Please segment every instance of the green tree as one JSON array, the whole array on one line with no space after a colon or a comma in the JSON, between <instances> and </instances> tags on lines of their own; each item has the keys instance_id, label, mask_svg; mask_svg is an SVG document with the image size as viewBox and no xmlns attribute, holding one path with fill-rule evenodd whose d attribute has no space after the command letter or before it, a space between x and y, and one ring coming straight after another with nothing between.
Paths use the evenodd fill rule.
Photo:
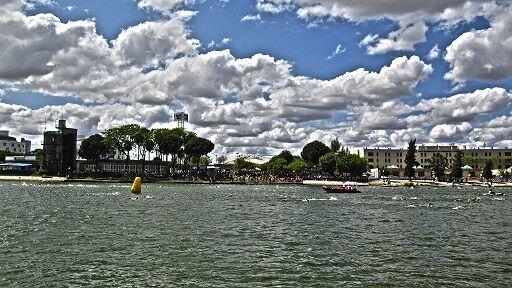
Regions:
<instances>
[{"instance_id":1,"label":"green tree","mask_svg":"<svg viewBox=\"0 0 512 288\"><path fill-rule=\"evenodd\" d=\"M222 164L226 162L227 160L227 156L223 155L220 155L217 159L217 163Z\"/></svg>"},{"instance_id":2,"label":"green tree","mask_svg":"<svg viewBox=\"0 0 512 288\"><path fill-rule=\"evenodd\" d=\"M154 149L156 144L155 143L153 139L153 135L152 131L146 128L141 128L140 133L142 137L142 139L138 145L139 145L140 154L142 158L142 168L143 172L145 172L145 168L146 156L151 153Z\"/></svg>"},{"instance_id":3,"label":"green tree","mask_svg":"<svg viewBox=\"0 0 512 288\"><path fill-rule=\"evenodd\" d=\"M248 158L240 156L236 158L234 162L233 168L235 171L250 170L257 168L255 167L257 166L253 163L246 160Z\"/></svg>"},{"instance_id":4,"label":"green tree","mask_svg":"<svg viewBox=\"0 0 512 288\"><path fill-rule=\"evenodd\" d=\"M173 172L174 174L176 164L179 158L185 165L184 169L187 169L187 164L191 156L186 154L184 151L184 144L188 142L191 139L198 136L194 133L180 128L175 128L171 129L172 134L173 134L181 138L180 144L181 148L179 148L176 145L174 150L173 148L172 161Z\"/></svg>"},{"instance_id":5,"label":"green tree","mask_svg":"<svg viewBox=\"0 0 512 288\"><path fill-rule=\"evenodd\" d=\"M299 173L307 169L308 167L308 165L302 158L298 157L294 157L294 160L287 166L287 170L291 172Z\"/></svg>"},{"instance_id":6,"label":"green tree","mask_svg":"<svg viewBox=\"0 0 512 288\"><path fill-rule=\"evenodd\" d=\"M283 158L286 162L286 164L289 164L294 160L294 156L287 150L283 150L281 153L273 157L278 157Z\"/></svg>"},{"instance_id":7,"label":"green tree","mask_svg":"<svg viewBox=\"0 0 512 288\"><path fill-rule=\"evenodd\" d=\"M331 150L326 145L319 141L314 141L307 144L306 144L301 153L301 157L309 164L313 165L317 165L319 161L320 157L330 152Z\"/></svg>"},{"instance_id":8,"label":"green tree","mask_svg":"<svg viewBox=\"0 0 512 288\"><path fill-rule=\"evenodd\" d=\"M157 128L159 129L154 129L152 130L153 138L155 145L156 149L158 152L163 161L163 156L167 156L171 153L173 136L171 131L169 130L171 129L163 128Z\"/></svg>"},{"instance_id":9,"label":"green tree","mask_svg":"<svg viewBox=\"0 0 512 288\"><path fill-rule=\"evenodd\" d=\"M269 172L276 173L285 173L289 171L288 169L288 165L293 162L293 161L295 157L287 150L283 150L280 154L274 156L266 163L262 165L262 169Z\"/></svg>"},{"instance_id":10,"label":"green tree","mask_svg":"<svg viewBox=\"0 0 512 288\"><path fill-rule=\"evenodd\" d=\"M320 166L322 171L330 175L334 175L336 168L337 163L336 162L336 156L333 152L329 152L319 158L319 164Z\"/></svg>"},{"instance_id":11,"label":"green tree","mask_svg":"<svg viewBox=\"0 0 512 288\"><path fill-rule=\"evenodd\" d=\"M483 176L487 181L491 181L492 177L493 179L492 170L493 166L493 162L488 160L488 161L485 162L485 164L483 172Z\"/></svg>"},{"instance_id":12,"label":"green tree","mask_svg":"<svg viewBox=\"0 0 512 288\"><path fill-rule=\"evenodd\" d=\"M382 176L387 176L391 175L391 170L385 166L381 167L380 169Z\"/></svg>"},{"instance_id":13,"label":"green tree","mask_svg":"<svg viewBox=\"0 0 512 288\"><path fill-rule=\"evenodd\" d=\"M113 149L125 155L126 159L125 172L127 168L130 158L130 154L135 144L134 138L139 130L140 130L140 126L134 124L130 124L108 129L104 132L105 138L105 142Z\"/></svg>"},{"instance_id":14,"label":"green tree","mask_svg":"<svg viewBox=\"0 0 512 288\"><path fill-rule=\"evenodd\" d=\"M278 156L274 156L270 161L266 163L264 167L268 172L277 173L283 173L287 171L287 166L288 164L285 158Z\"/></svg>"},{"instance_id":15,"label":"green tree","mask_svg":"<svg viewBox=\"0 0 512 288\"><path fill-rule=\"evenodd\" d=\"M94 163L95 171L97 171L97 165L100 159L105 158L109 153L109 148L105 141L104 137L98 134L95 134L82 141L82 142L78 151L78 155L83 158Z\"/></svg>"},{"instance_id":16,"label":"green tree","mask_svg":"<svg viewBox=\"0 0 512 288\"><path fill-rule=\"evenodd\" d=\"M361 177L367 171L368 163L366 159L354 154L349 154L344 152L338 154L336 161L336 165L339 173L346 175L350 175L350 177L355 178Z\"/></svg>"},{"instance_id":17,"label":"green tree","mask_svg":"<svg viewBox=\"0 0 512 288\"><path fill-rule=\"evenodd\" d=\"M416 149L416 139L414 139L409 142L408 148L405 159L405 165L406 163L405 172L405 176L409 178L410 179L416 175L416 172L414 168L417 162L415 157Z\"/></svg>"},{"instance_id":18,"label":"green tree","mask_svg":"<svg viewBox=\"0 0 512 288\"><path fill-rule=\"evenodd\" d=\"M134 127L131 128L134 129L130 132L132 133L131 138L133 146L135 146L137 154L137 160L140 160L141 154L141 150L143 142L145 137L144 132L144 130L148 130L146 128L138 126Z\"/></svg>"},{"instance_id":19,"label":"green tree","mask_svg":"<svg viewBox=\"0 0 512 288\"><path fill-rule=\"evenodd\" d=\"M198 160L200 156L206 155L212 151L214 151L213 150L215 146L210 140L196 136L196 137L191 138L185 143L184 148L184 152L191 157L197 157ZM197 161L196 164L197 170L199 170L199 161Z\"/></svg>"},{"instance_id":20,"label":"green tree","mask_svg":"<svg viewBox=\"0 0 512 288\"><path fill-rule=\"evenodd\" d=\"M211 164L211 158L207 156L201 156L199 160L200 165L205 166L209 166L207 165Z\"/></svg>"},{"instance_id":21,"label":"green tree","mask_svg":"<svg viewBox=\"0 0 512 288\"><path fill-rule=\"evenodd\" d=\"M168 156L171 155L171 166L174 175L176 163L179 154L183 148L184 141L186 136L186 131L179 129L172 129L160 128L153 130L153 135L156 146L159 153L166 156L166 160L168 160Z\"/></svg>"},{"instance_id":22,"label":"green tree","mask_svg":"<svg viewBox=\"0 0 512 288\"><path fill-rule=\"evenodd\" d=\"M338 139L339 138L335 138L335 139L331 141L330 146L331 152L336 153L338 153L341 147L341 145Z\"/></svg>"},{"instance_id":23,"label":"green tree","mask_svg":"<svg viewBox=\"0 0 512 288\"><path fill-rule=\"evenodd\" d=\"M433 154L432 159L431 157L428 161L432 170L433 170L434 174L438 181L443 181L445 176L444 172L446 167L447 167L447 162L446 158L440 153L438 152Z\"/></svg>"},{"instance_id":24,"label":"green tree","mask_svg":"<svg viewBox=\"0 0 512 288\"><path fill-rule=\"evenodd\" d=\"M463 172L462 167L464 166L463 161L463 154L461 151L457 151L456 155L455 153L454 161L452 167L452 176L456 181L460 181L463 176Z\"/></svg>"},{"instance_id":25,"label":"green tree","mask_svg":"<svg viewBox=\"0 0 512 288\"><path fill-rule=\"evenodd\" d=\"M36 149L30 152L28 155L32 156L36 156L36 160L38 161L42 161L44 156L43 149L42 149L38 148L40 149Z\"/></svg>"},{"instance_id":26,"label":"green tree","mask_svg":"<svg viewBox=\"0 0 512 288\"><path fill-rule=\"evenodd\" d=\"M463 164L466 165L472 166L476 165L481 164L481 163L480 159L472 158L474 157L464 156L462 159Z\"/></svg>"}]
</instances>

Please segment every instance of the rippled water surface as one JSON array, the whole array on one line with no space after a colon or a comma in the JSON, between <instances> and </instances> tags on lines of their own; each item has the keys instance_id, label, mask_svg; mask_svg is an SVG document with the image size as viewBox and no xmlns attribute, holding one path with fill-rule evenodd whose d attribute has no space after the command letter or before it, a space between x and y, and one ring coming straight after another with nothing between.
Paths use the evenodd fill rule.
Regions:
<instances>
[{"instance_id":1,"label":"rippled water surface","mask_svg":"<svg viewBox=\"0 0 512 288\"><path fill-rule=\"evenodd\" d=\"M178 185L145 185L142 196L138 200L131 199L128 185L101 184L97 185L61 184L45 185L17 182L0 182L0 286L25 287L125 286L140 287L409 287L415 285L422 287L512 287L512 196L483 196L484 188L385 188L365 187L362 194L339 195L327 194L317 187L292 186ZM467 202L479 195L480 202Z\"/></svg>"}]
</instances>

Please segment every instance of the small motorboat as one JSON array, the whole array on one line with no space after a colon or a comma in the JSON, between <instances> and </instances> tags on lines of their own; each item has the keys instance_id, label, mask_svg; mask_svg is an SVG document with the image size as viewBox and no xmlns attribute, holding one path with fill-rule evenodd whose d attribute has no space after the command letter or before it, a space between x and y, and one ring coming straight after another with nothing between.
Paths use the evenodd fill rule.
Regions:
<instances>
[{"instance_id":1,"label":"small motorboat","mask_svg":"<svg viewBox=\"0 0 512 288\"><path fill-rule=\"evenodd\" d=\"M359 193L362 191L357 190L355 187L347 185L335 186L324 186L326 185L322 186L322 189L328 193Z\"/></svg>"}]
</instances>

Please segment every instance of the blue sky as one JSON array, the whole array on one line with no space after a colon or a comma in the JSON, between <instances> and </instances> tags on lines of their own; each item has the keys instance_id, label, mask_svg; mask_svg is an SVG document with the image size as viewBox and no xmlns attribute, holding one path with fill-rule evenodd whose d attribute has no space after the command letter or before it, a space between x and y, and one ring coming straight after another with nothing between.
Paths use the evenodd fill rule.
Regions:
<instances>
[{"instance_id":1,"label":"blue sky","mask_svg":"<svg viewBox=\"0 0 512 288\"><path fill-rule=\"evenodd\" d=\"M357 44L368 34L388 34L397 28L397 24L387 19L357 23L346 21L321 20L315 25L298 18L293 12L263 15L260 22L240 22L244 16L258 13L252 0L243 0L226 2L209 0L186 7L198 12L188 24L192 37L200 40L203 45L200 51L204 52L217 49L230 49L234 56L240 58L249 57L257 53L267 54L279 59L283 59L293 63L293 74L327 80L361 67L374 71L378 70L396 57L404 55L418 55L424 60L435 44L442 50L461 34L476 29L484 29L489 27L489 21L481 16L468 23L461 23L451 29L431 28L427 34L428 41L416 45L414 51L397 51L380 55L368 55L365 48ZM29 10L27 14L53 13L63 21L69 21L93 18L97 25L98 33L110 41L115 40L121 31L142 22L162 19L161 13L137 7L137 2L132 0L105 1L99 0L82 1L64 0L54 0L55 5L38 5L36 9ZM417 92L430 98L449 93L451 83L442 78L450 65L439 58L430 62L435 66L434 74L417 88ZM470 80L465 88L458 91L467 91L494 86L496 84ZM346 50L341 54L329 59L339 44ZM512 89L512 79L504 82L500 86L508 89ZM225 37L231 40L225 45L220 44ZM206 46L213 41L218 44L210 48Z\"/></svg>"},{"instance_id":2,"label":"blue sky","mask_svg":"<svg viewBox=\"0 0 512 288\"><path fill-rule=\"evenodd\" d=\"M70 27L79 21L93 24L97 31L86 39L105 43L100 57L113 54L104 66L100 60L94 60L89 52L69 48L78 43L68 38L62 40L68 47L59 47L44 65L53 71L46 75L25 73L23 78L12 77L8 71L0 75L1 103L8 105L21 105L33 113L52 114L51 109L77 109L105 111L138 107L171 113L178 109L187 109L197 114L190 127L207 136L220 139L217 145L226 151L269 152L268 147L256 143L272 143L272 149L295 148L314 138L327 141L335 136L346 140L347 145L397 146L408 139L404 134L419 138L421 142L438 142L479 143L479 139L507 146L510 134L506 130L497 138L484 133L489 120L508 122L511 109L509 103L512 80L508 67L507 46L494 53L495 47L481 44L501 34L497 27L507 27L511 23L502 15L510 8L506 2L484 1L442 1L434 5L414 0L418 7L402 7L392 0L378 12L369 4L354 4L325 0L314 5L298 0L286 7L278 0L200 1L156 0L76 1L69 0L31 1L29 7L21 0L8 0L23 17L40 17L44 12L56 16L62 27ZM244 73L225 80L218 75L201 75L208 67L198 67L196 79L205 79L211 86L199 88L177 76L180 67L193 67L215 57L246 72L259 75L248 77ZM86 53L70 59L88 59L94 64L82 65L100 70L81 69L73 81L55 79L59 75L76 75L71 71L58 75L55 64L63 53ZM165 121L157 117L157 122L131 118L124 119L108 118L103 115L89 115L93 124L86 124L84 134L99 132L110 125L134 122L153 127L166 125ZM459 95L466 95L467 117L437 111L436 102L452 103ZM249 115L259 99L243 96L249 90L259 91L270 112L259 120ZM380 115L388 110L384 107L389 101L402 108L382 116L395 124L388 128L373 124L364 115ZM261 134L254 139L245 138L225 140L232 130L253 130ZM113 83L101 83L95 88L87 87L86 82L101 79L90 75L101 75ZM245 70L255 58L256 53L269 58L260 59L261 67ZM132 80L136 82L125 93L113 87ZM0 32L8 39L15 26L5 26ZM434 121L423 119L424 125L416 124L418 116L441 118ZM171 98L163 88L181 92ZM218 69L227 75L233 71L226 66ZM165 23L169 26L149 27L151 23ZM435 46L438 50L437 56L428 55ZM353 99L346 87L354 86ZM479 111L470 110L473 104L481 106ZM395 71L384 76L380 69ZM405 59L405 64L392 66L401 59ZM21 130L14 134L31 137ZM469 61L459 56L467 52ZM74 88L74 81L85 83ZM135 66L127 61L133 60L141 65ZM305 100L301 93L312 94ZM478 102L483 97L491 101ZM137 70L145 73L135 76ZM17 129L7 124L5 128Z\"/></svg>"}]
</instances>

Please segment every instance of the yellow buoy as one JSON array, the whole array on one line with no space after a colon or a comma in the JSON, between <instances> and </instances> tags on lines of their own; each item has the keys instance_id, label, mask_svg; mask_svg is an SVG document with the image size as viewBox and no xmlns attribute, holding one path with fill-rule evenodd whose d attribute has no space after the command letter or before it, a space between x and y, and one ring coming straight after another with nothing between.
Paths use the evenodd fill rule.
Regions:
<instances>
[{"instance_id":1,"label":"yellow buoy","mask_svg":"<svg viewBox=\"0 0 512 288\"><path fill-rule=\"evenodd\" d=\"M135 194L140 194L141 192L142 179L140 177L136 177L131 187L131 192Z\"/></svg>"}]
</instances>

